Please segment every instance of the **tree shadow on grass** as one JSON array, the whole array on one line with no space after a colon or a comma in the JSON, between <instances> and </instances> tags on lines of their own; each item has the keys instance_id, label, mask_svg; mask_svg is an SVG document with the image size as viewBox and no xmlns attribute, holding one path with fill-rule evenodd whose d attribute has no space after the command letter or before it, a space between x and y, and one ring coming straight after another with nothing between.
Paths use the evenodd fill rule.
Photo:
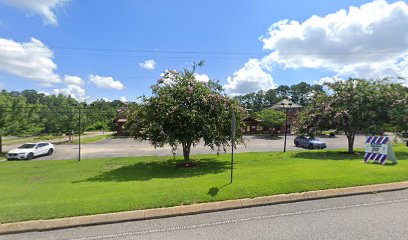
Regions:
<instances>
[{"instance_id":1,"label":"tree shadow on grass","mask_svg":"<svg viewBox=\"0 0 408 240\"><path fill-rule=\"evenodd\" d=\"M231 184L232 183L227 183L220 187L214 187L210 188L207 194L213 197L215 197L221 189Z\"/></svg>"},{"instance_id":2,"label":"tree shadow on grass","mask_svg":"<svg viewBox=\"0 0 408 240\"><path fill-rule=\"evenodd\" d=\"M230 169L229 162L220 161L212 158L204 158L206 159L194 160L198 165L190 168L180 168L175 165L183 160L174 160L145 162L141 162L131 165L123 166L90 178L83 180L74 182L74 183L85 182L107 182L114 181L112 182L133 181L145 181L156 178L186 178L220 173Z\"/></svg>"},{"instance_id":3,"label":"tree shadow on grass","mask_svg":"<svg viewBox=\"0 0 408 240\"><path fill-rule=\"evenodd\" d=\"M350 154L344 151L303 151L301 152L297 152L293 154L294 159L295 158L300 158L310 160L340 160L344 161L351 160L358 160L362 161L365 153L361 151L357 151L353 154ZM408 152L397 151L395 152L398 161L401 160L408 160Z\"/></svg>"}]
</instances>

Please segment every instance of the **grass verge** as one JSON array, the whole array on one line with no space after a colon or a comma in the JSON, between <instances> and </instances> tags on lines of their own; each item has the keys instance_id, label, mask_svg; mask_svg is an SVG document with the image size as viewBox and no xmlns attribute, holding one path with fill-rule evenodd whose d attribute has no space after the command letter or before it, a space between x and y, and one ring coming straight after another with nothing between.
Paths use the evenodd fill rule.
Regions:
<instances>
[{"instance_id":1,"label":"grass verge","mask_svg":"<svg viewBox=\"0 0 408 240\"><path fill-rule=\"evenodd\" d=\"M94 143L105 139L112 138L113 138L113 135L111 134L106 134L104 135L100 135L88 137L81 137L81 144ZM78 139L73 140L75 141L69 142L65 142L62 144L78 144Z\"/></svg>"},{"instance_id":2,"label":"grass verge","mask_svg":"<svg viewBox=\"0 0 408 240\"><path fill-rule=\"evenodd\" d=\"M323 150L315 151L293 151L285 153L270 152L256 153L238 153L235 157L234 184L229 184L230 155L200 155L192 156L199 164L197 168L183 169L175 167L177 160L173 160L168 157L141 157L94 159L79 161L22 161L0 162L0 223L40 219L46 219L130 210L171 206L269 195L381 183L403 181L408 180L408 148L400 144L394 147L399 163L395 165L362 164L362 155L350 155L334 151Z\"/></svg>"}]
</instances>

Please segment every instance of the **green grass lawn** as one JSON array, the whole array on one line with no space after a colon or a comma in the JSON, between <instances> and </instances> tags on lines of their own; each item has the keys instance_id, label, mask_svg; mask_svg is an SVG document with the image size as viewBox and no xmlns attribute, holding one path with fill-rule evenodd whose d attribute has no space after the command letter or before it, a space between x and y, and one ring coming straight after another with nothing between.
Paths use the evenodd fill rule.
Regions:
<instances>
[{"instance_id":1,"label":"green grass lawn","mask_svg":"<svg viewBox=\"0 0 408 240\"><path fill-rule=\"evenodd\" d=\"M362 155L350 155L336 151L295 151L284 153L271 152L235 154L234 184L229 184L230 170L230 155L199 155L191 157L200 163L196 168L185 169L177 168L174 161L169 157L141 157L98 159L78 161L16 161L0 162L0 223L39 219L44 219L161 207L233 199L342 187L408 180L408 147L400 144L394 147L399 163L395 165L362 164Z\"/></svg>"},{"instance_id":2,"label":"green grass lawn","mask_svg":"<svg viewBox=\"0 0 408 240\"><path fill-rule=\"evenodd\" d=\"M109 138L113 138L113 135L111 134L104 134L106 135L89 136L82 136L81 139L81 144L93 143ZM74 141L70 142L65 142L63 143L70 144L78 144L78 140L77 137Z\"/></svg>"}]
</instances>

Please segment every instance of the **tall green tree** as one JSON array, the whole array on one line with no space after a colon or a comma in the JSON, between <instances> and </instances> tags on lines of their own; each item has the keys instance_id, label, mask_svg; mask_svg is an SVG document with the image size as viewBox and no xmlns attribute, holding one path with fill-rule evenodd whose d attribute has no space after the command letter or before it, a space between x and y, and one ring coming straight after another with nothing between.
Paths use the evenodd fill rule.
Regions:
<instances>
[{"instance_id":1,"label":"tall green tree","mask_svg":"<svg viewBox=\"0 0 408 240\"><path fill-rule=\"evenodd\" d=\"M267 126L272 128L276 128L282 126L285 122L286 117L285 113L281 111L277 111L272 109L266 109L255 113L257 119L261 120L263 124Z\"/></svg>"},{"instance_id":2,"label":"tall green tree","mask_svg":"<svg viewBox=\"0 0 408 240\"><path fill-rule=\"evenodd\" d=\"M190 151L192 146L203 140L205 144L213 149L228 146L231 140L231 113L235 112L237 122L237 126L235 144L242 141L241 128L243 124L241 120L245 115L243 110L236 101L223 94L222 86L217 82L210 81L206 83L197 81L194 75L196 68L203 65L202 62L198 64L194 64L192 69L184 69L179 72L174 70L165 72L163 78L159 79L157 83L152 86L152 97L143 97L143 101L140 105L136 105L129 110L127 126L130 130L130 135L137 139L148 140L156 147L161 147L168 143L175 150L179 144L182 146L184 160L187 164L190 160Z\"/></svg>"},{"instance_id":3,"label":"tall green tree","mask_svg":"<svg viewBox=\"0 0 408 240\"><path fill-rule=\"evenodd\" d=\"M18 95L13 95L3 90L0 94L0 153L2 150L2 140L3 136L14 135L14 136L35 134L43 130L43 125L39 123L39 116L37 112L39 108L36 105L31 107L28 105L25 97Z\"/></svg>"}]
</instances>

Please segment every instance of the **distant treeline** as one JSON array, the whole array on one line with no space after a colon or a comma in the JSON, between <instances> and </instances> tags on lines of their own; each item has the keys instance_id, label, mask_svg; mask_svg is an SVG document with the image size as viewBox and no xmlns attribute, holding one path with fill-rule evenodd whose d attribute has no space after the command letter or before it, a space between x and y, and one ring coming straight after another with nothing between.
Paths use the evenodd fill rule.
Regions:
<instances>
[{"instance_id":1,"label":"distant treeline","mask_svg":"<svg viewBox=\"0 0 408 240\"><path fill-rule=\"evenodd\" d=\"M289 99L295 103L303 106L307 106L313 98L314 94L321 92L323 92L323 87L317 84L313 85L303 82L289 86L285 85L281 85L275 89L271 89L266 91L261 91L250 93L244 95L236 96L235 97L241 104L251 112L255 112L263 109L273 105L278 102L284 99Z\"/></svg>"},{"instance_id":2,"label":"distant treeline","mask_svg":"<svg viewBox=\"0 0 408 240\"><path fill-rule=\"evenodd\" d=\"M90 130L115 130L114 121L116 115L116 110L126 105L121 101L117 100L111 101L100 99L88 104L82 103L71 97L62 95L47 95L34 90L14 91L9 92L3 89L0 93L0 136L5 136L10 135L17 136L47 134L65 134L73 131L79 132L78 119L79 115L78 108L81 108L81 131Z\"/></svg>"}]
</instances>

